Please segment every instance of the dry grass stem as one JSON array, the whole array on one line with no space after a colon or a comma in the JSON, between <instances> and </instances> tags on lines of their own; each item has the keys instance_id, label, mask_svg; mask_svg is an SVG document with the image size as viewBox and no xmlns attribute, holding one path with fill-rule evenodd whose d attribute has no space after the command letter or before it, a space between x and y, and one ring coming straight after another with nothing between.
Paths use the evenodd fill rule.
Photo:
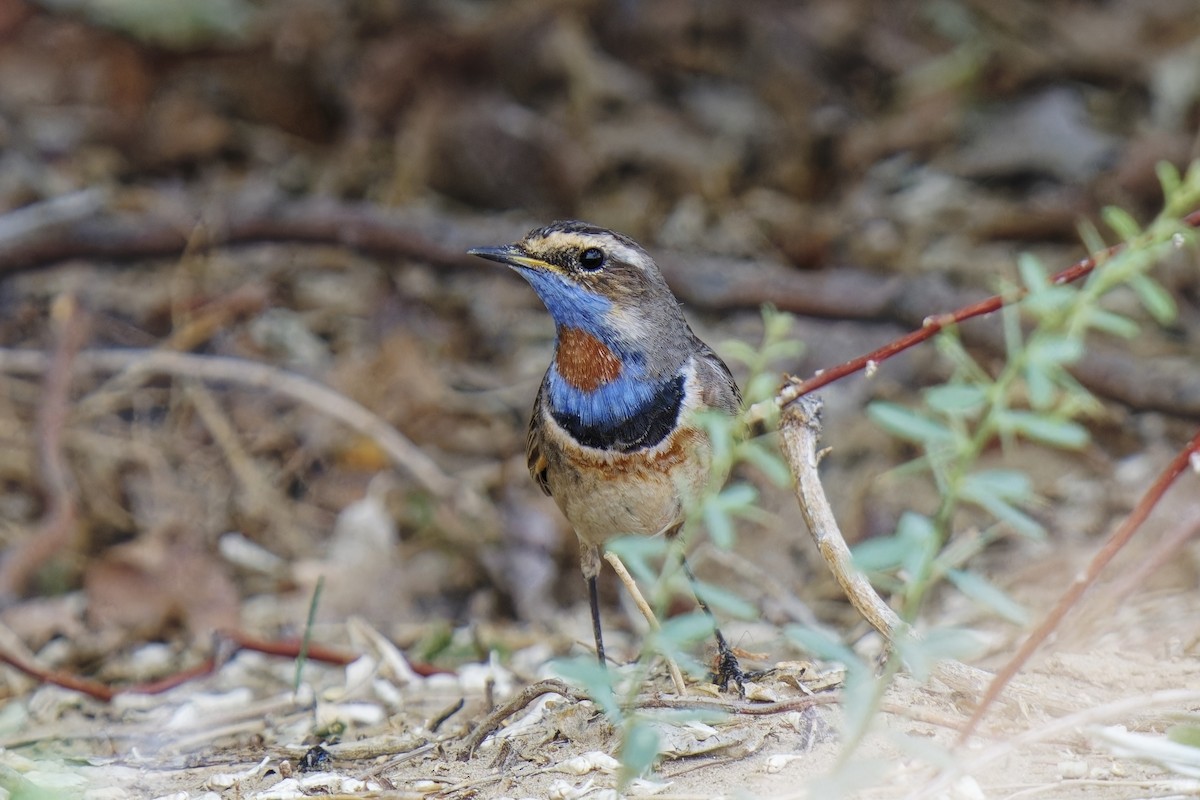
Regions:
<instances>
[{"instance_id":1,"label":"dry grass stem","mask_svg":"<svg viewBox=\"0 0 1200 800\"><path fill-rule=\"evenodd\" d=\"M382 419L355 401L311 379L266 364L228 357L207 356L160 350L93 350L80 352L73 369L95 372L127 372L130 380L156 374L238 384L287 396L339 421L376 442L396 465L408 473L423 488L439 499L452 501L463 511L472 516L483 517L488 505L477 492L453 479L411 441ZM10 373L40 373L49 368L50 360L41 351L0 349L0 371Z\"/></svg>"},{"instance_id":2,"label":"dry grass stem","mask_svg":"<svg viewBox=\"0 0 1200 800\"><path fill-rule=\"evenodd\" d=\"M661 626L653 610L645 599L635 581L619 557L614 553L606 552L603 557L612 567L621 581L628 591L635 604L646 620L652 630L659 631ZM669 672L677 694L681 697L686 694L686 685L680 669L676 662L668 656L664 656Z\"/></svg>"}]
</instances>

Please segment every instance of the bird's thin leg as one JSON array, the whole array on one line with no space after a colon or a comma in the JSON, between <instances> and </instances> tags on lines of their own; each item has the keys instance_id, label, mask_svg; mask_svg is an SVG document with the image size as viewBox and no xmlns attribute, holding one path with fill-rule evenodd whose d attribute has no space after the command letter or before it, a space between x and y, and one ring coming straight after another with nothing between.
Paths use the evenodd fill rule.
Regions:
<instances>
[{"instance_id":1,"label":"bird's thin leg","mask_svg":"<svg viewBox=\"0 0 1200 800\"><path fill-rule=\"evenodd\" d=\"M635 604L653 630L660 630L660 624L651 608L645 599L633 578L621 560L615 553L605 552L604 559L612 566L618 577L627 589ZM669 672L677 693L681 696L685 694L686 688L681 670L672 658L664 653L663 655L668 667Z\"/></svg>"},{"instance_id":2,"label":"bird's thin leg","mask_svg":"<svg viewBox=\"0 0 1200 800\"><path fill-rule=\"evenodd\" d=\"M603 643L600 616L597 579L600 571L599 549L594 545L586 545L581 542L581 568L588 587L590 609L597 656L601 667L606 667L606 658Z\"/></svg>"},{"instance_id":3,"label":"bird's thin leg","mask_svg":"<svg viewBox=\"0 0 1200 800\"><path fill-rule=\"evenodd\" d=\"M602 667L606 666L606 657L602 637L602 632L599 611L597 576L588 576L586 579L588 587L591 614L597 658Z\"/></svg>"},{"instance_id":4,"label":"bird's thin leg","mask_svg":"<svg viewBox=\"0 0 1200 800\"><path fill-rule=\"evenodd\" d=\"M732 679L740 695L745 696L745 676L736 657L719 628L714 614L702 598L697 588L698 581L686 559L681 556L681 565L692 587L697 604L712 622L719 655L719 663L714 676L714 683L724 690Z\"/></svg>"}]
</instances>

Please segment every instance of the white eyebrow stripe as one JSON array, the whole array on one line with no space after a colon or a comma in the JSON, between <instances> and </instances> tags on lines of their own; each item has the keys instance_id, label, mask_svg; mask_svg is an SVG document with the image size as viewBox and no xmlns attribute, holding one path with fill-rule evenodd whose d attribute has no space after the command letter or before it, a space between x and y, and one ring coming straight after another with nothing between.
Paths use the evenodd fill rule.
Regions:
<instances>
[{"instance_id":1,"label":"white eyebrow stripe","mask_svg":"<svg viewBox=\"0 0 1200 800\"><path fill-rule=\"evenodd\" d=\"M616 237L599 234L585 234L570 232L556 232L530 243L532 247L527 248L536 255L541 251L553 251L567 249L576 249L581 251L590 247L598 247L617 260L646 271L650 257L643 250L628 245Z\"/></svg>"}]
</instances>

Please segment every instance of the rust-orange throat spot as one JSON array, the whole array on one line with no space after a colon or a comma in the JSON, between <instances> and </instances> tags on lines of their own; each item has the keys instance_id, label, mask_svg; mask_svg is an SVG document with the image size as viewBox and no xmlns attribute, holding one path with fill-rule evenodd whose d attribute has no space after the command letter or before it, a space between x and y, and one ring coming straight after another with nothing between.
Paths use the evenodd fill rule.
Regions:
<instances>
[{"instance_id":1,"label":"rust-orange throat spot","mask_svg":"<svg viewBox=\"0 0 1200 800\"><path fill-rule=\"evenodd\" d=\"M614 380L619 376L622 366L620 359L602 342L592 335L578 328L564 327L559 330L557 354L557 370L565 382L582 391L592 391Z\"/></svg>"}]
</instances>

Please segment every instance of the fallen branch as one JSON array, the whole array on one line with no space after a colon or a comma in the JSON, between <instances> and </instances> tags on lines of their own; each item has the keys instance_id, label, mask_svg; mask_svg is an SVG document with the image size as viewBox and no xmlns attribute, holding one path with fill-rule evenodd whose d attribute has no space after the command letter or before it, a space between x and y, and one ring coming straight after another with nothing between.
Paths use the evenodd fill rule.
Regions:
<instances>
[{"instance_id":1,"label":"fallen branch","mask_svg":"<svg viewBox=\"0 0 1200 800\"><path fill-rule=\"evenodd\" d=\"M486 269L464 253L469 246L516 238L525 230L486 219L462 219L444 215L410 213L324 199L303 201L250 195L226 198L217 214L193 210L194 225L148 213L99 213L82 219L80 211L60 223L0 240L0 275L57 264L72 259L123 261L178 256L188 250L271 242L287 242L341 246L394 262L412 261L454 269ZM751 262L666 252L657 259L678 297L695 306L710 309L757 308L768 302L785 311L817 317L872 321L893 320L918 329L868 354L816 374L802 384L804 393L883 361L935 335L948 324L992 313L1004 304L999 296L980 299L978 294L956 288L938 274L909 278L885 277L853 266L807 273L762 258ZM1200 417L1200 374L1110 348L1094 347L1072 369L1072 374L1093 392L1137 408ZM967 330L964 340L1001 354L1005 347L999 331ZM1098 258L1088 257L1052 278L1057 283L1067 283L1091 273ZM1200 227L1200 210L1183 219L1188 226ZM929 308L959 308L954 312L929 316ZM98 210L89 204L81 212Z\"/></svg>"}]
</instances>

